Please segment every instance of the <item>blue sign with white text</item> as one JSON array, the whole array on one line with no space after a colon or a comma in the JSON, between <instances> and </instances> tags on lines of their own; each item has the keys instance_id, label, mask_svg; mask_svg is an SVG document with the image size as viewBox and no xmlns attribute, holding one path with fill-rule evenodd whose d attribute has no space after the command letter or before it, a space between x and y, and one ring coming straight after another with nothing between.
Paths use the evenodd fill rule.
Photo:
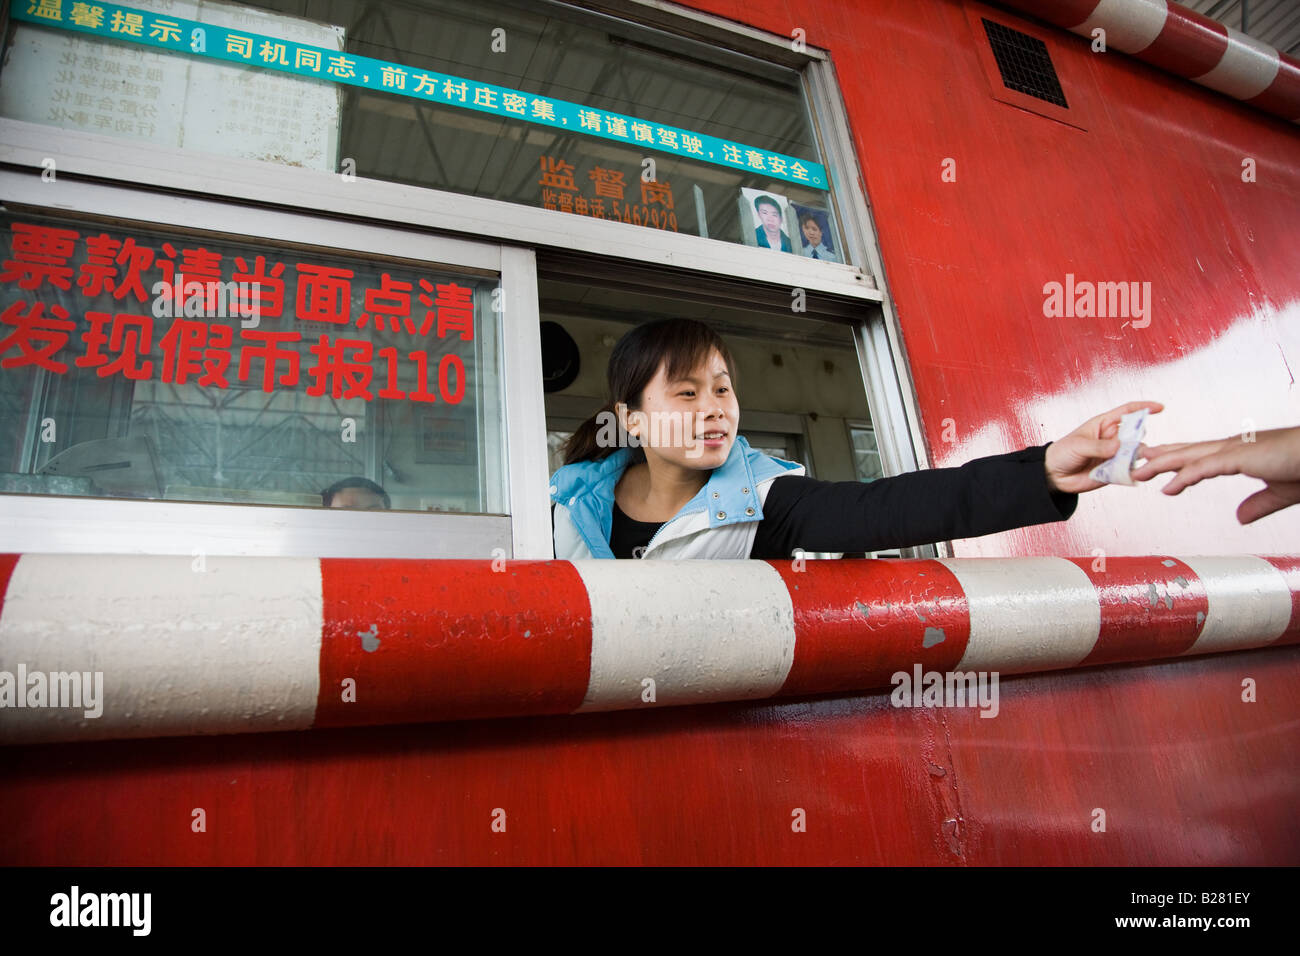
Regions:
<instances>
[{"instance_id":1,"label":"blue sign with white text","mask_svg":"<svg viewBox=\"0 0 1300 956\"><path fill-rule=\"evenodd\" d=\"M693 160L767 176L821 190L829 190L826 170L821 164L703 134L565 101L445 74L432 73L395 63L109 3L68 2L64 0L14 0L10 10L14 19L167 50L355 86L616 141Z\"/></svg>"}]
</instances>

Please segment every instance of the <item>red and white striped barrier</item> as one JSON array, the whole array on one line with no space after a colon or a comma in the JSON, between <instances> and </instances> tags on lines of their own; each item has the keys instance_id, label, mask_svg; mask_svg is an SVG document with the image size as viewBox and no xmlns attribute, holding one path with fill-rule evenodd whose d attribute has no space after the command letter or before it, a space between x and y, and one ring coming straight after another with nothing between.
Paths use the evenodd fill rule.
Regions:
<instances>
[{"instance_id":1,"label":"red and white striped barrier","mask_svg":"<svg viewBox=\"0 0 1300 956\"><path fill-rule=\"evenodd\" d=\"M1156 67L1225 94L1292 122L1300 122L1300 61L1252 37L1221 24L1169 0L1000 0L1003 4L1091 39L1094 29L1104 29L1108 49L1118 49Z\"/></svg>"},{"instance_id":2,"label":"red and white striped barrier","mask_svg":"<svg viewBox=\"0 0 1300 956\"><path fill-rule=\"evenodd\" d=\"M200 572L187 557L57 556L0 556L0 740L5 743L264 731L609 710L877 689L899 671L1019 673L1300 642L1300 557L1134 557L1058 558L925 560L616 562L207 558ZM60 701L13 698L20 669L26 676L56 674L102 675L98 718Z\"/></svg>"}]
</instances>

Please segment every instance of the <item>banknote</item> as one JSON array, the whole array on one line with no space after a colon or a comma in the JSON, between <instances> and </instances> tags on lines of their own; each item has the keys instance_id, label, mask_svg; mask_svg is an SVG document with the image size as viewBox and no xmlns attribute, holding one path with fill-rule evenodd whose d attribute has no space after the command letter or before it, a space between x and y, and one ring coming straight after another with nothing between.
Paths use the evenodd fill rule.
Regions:
<instances>
[{"instance_id":1,"label":"banknote","mask_svg":"<svg viewBox=\"0 0 1300 956\"><path fill-rule=\"evenodd\" d=\"M1130 475L1135 460L1145 431L1145 420L1148 414L1148 409L1140 409L1122 416L1117 437L1120 441L1120 448L1114 456L1092 470L1091 476L1094 480L1106 483L1129 485L1136 484Z\"/></svg>"}]
</instances>

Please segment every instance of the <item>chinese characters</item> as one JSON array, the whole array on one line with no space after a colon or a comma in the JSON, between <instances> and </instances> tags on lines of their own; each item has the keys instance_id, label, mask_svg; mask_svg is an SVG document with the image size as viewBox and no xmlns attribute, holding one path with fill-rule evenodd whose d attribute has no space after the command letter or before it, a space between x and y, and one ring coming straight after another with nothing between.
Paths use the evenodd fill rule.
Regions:
<instances>
[{"instance_id":1,"label":"chinese characters","mask_svg":"<svg viewBox=\"0 0 1300 956\"><path fill-rule=\"evenodd\" d=\"M278 260L269 255L225 254L208 246L167 240L152 246L132 237L30 222L14 222L0 267L0 371L34 367L59 376L74 368L91 369L98 375L227 389L241 384L267 392L303 387L306 395L459 404L465 395L467 370L460 346L476 339L474 288L454 282L381 270L377 284L360 279L354 269L314 262ZM256 321L221 322L225 309ZM87 305L80 315L68 305L84 300Z\"/></svg>"}]
</instances>

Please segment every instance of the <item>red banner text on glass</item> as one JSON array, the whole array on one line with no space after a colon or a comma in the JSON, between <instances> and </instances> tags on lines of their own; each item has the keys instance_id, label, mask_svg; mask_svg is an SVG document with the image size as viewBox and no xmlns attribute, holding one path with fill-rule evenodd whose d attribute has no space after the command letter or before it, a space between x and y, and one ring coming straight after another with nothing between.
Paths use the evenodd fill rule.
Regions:
<instances>
[{"instance_id":1,"label":"red banner text on glass","mask_svg":"<svg viewBox=\"0 0 1300 956\"><path fill-rule=\"evenodd\" d=\"M472 343L474 336L474 289L451 282L403 281L384 271L377 286L364 289L359 310L354 309L354 270L335 266L270 261L264 256L232 256L228 273L224 255L202 247L177 249L170 241L155 249L127 239L36 224L13 223L10 256L0 263L0 280L34 296L35 300L10 302L0 314L0 368L38 367L59 375L69 371L69 357L59 355L76 336L86 351L70 361L77 368L95 368L97 375L225 388L233 381L257 384L264 391L296 387L305 380L307 394L345 399L398 399L456 404L463 400L466 377L464 361L458 354L431 355L426 349L407 349L347 335L350 328L410 336L414 346L435 339ZM110 311L86 310L78 322L62 304L41 301L40 291L49 289L97 299L109 294L124 307ZM312 335L291 329L274 331L260 328L262 319L282 319L287 313L293 320L338 325L337 333ZM414 371L415 388L406 391L397 385ZM215 318L238 318L238 325L206 321ZM74 266L79 244L85 253Z\"/></svg>"}]
</instances>

